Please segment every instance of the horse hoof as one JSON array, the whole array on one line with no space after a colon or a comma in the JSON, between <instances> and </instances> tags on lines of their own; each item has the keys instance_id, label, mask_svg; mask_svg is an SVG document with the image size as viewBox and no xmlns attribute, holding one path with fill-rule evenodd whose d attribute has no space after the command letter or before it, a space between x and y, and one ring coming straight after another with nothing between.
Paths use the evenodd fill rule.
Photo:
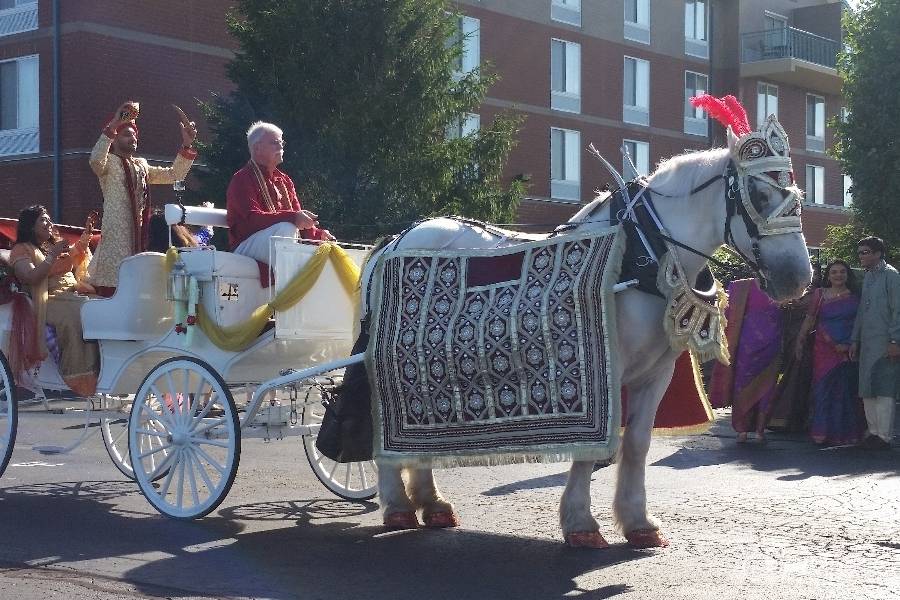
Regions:
<instances>
[{"instance_id":1,"label":"horse hoof","mask_svg":"<svg viewBox=\"0 0 900 600\"><path fill-rule=\"evenodd\" d=\"M404 512L397 512L385 515L383 520L385 528L402 530L409 529L417 529L419 526L415 511L406 511Z\"/></svg>"},{"instance_id":2,"label":"horse hoof","mask_svg":"<svg viewBox=\"0 0 900 600\"><path fill-rule=\"evenodd\" d=\"M433 528L442 528L457 527L461 524L458 515L453 511L442 511L423 515L423 520L426 527Z\"/></svg>"},{"instance_id":3,"label":"horse hoof","mask_svg":"<svg viewBox=\"0 0 900 600\"><path fill-rule=\"evenodd\" d=\"M626 539L630 546L637 548L644 548L667 547L669 544L668 540L657 530L647 529L637 529L626 534Z\"/></svg>"},{"instance_id":4,"label":"horse hoof","mask_svg":"<svg viewBox=\"0 0 900 600\"><path fill-rule=\"evenodd\" d=\"M569 546L574 548L581 547L586 548L601 549L608 548L609 544L599 532L575 532L564 535L565 543Z\"/></svg>"}]
</instances>

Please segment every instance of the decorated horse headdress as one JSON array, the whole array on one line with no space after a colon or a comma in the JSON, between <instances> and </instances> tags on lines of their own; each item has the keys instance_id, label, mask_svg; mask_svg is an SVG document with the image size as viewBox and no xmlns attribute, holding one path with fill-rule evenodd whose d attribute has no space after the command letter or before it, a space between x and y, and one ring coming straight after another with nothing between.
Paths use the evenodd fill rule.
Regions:
<instances>
[{"instance_id":1,"label":"decorated horse headdress","mask_svg":"<svg viewBox=\"0 0 900 600\"><path fill-rule=\"evenodd\" d=\"M726 127L734 171L728 174L729 195L738 190L748 223L749 234L753 237L801 232L801 207L799 191L795 185L788 136L774 115L770 115L759 129L755 131L750 126L745 109L735 97L730 95L720 98L705 94L690 99L692 106L703 108L714 118ZM752 178L763 182L782 192L783 201L774 206L765 208L753 201L748 186Z\"/></svg>"}]
</instances>

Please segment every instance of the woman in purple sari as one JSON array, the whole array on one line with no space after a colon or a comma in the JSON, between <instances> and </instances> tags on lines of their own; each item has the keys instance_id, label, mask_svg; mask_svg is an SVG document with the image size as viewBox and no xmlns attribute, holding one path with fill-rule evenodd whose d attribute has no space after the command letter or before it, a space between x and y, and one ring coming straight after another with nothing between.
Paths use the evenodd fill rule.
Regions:
<instances>
[{"instance_id":1,"label":"woman in purple sari","mask_svg":"<svg viewBox=\"0 0 900 600\"><path fill-rule=\"evenodd\" d=\"M716 364L710 386L710 398L714 407L732 406L732 426L738 434L737 442L746 442L749 432L755 431L759 442L765 443L765 430L770 414L781 362L781 312L779 306L760 289L755 279L734 280L728 287L729 304L726 313L727 323L726 336L731 357L731 366Z\"/></svg>"},{"instance_id":2,"label":"woman in purple sari","mask_svg":"<svg viewBox=\"0 0 900 600\"><path fill-rule=\"evenodd\" d=\"M858 366L849 359L848 354L853 326L859 304L859 298L853 291L853 273L845 261L835 260L827 266L825 287L816 290L797 340L796 351L798 358L803 356L806 335L814 328L815 332L812 348L812 378L811 395L812 413L809 431L814 442L821 445L844 445L857 443L865 429L865 421L861 403L857 393Z\"/></svg>"}]
</instances>

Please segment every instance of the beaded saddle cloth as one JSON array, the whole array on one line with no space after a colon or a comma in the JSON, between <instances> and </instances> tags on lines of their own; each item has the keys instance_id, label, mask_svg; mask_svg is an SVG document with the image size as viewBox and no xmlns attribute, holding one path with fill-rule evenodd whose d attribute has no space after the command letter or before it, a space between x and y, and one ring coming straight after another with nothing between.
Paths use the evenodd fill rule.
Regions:
<instances>
[{"instance_id":1,"label":"beaded saddle cloth","mask_svg":"<svg viewBox=\"0 0 900 600\"><path fill-rule=\"evenodd\" d=\"M620 383L613 380L615 355L609 349L615 334L613 284L617 283L624 243L619 227L586 234L575 233L500 249L439 251L405 250L384 253L376 267L372 285L373 309L366 363L373 394L374 454L379 461L429 466L563 460L607 460L616 454L620 420Z\"/></svg>"}]
</instances>

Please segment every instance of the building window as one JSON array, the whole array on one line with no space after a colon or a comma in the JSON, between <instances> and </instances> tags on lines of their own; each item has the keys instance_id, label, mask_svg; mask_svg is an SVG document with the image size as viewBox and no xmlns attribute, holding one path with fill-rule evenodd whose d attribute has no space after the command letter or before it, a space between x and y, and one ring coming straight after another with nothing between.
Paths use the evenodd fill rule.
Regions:
<instances>
[{"instance_id":1,"label":"building window","mask_svg":"<svg viewBox=\"0 0 900 600\"><path fill-rule=\"evenodd\" d=\"M475 18L461 15L458 18L457 29L454 35L448 42L452 45L458 45L461 49L456 59L454 76L458 79L464 77L480 67L480 20Z\"/></svg>"},{"instance_id":2,"label":"building window","mask_svg":"<svg viewBox=\"0 0 900 600\"><path fill-rule=\"evenodd\" d=\"M824 204L824 168L820 166L806 165L806 182L805 199L807 203L820 204Z\"/></svg>"},{"instance_id":3,"label":"building window","mask_svg":"<svg viewBox=\"0 0 900 600\"><path fill-rule=\"evenodd\" d=\"M686 71L685 76L684 117L684 132L688 134L706 136L708 133L707 116L705 111L690 104L690 98L706 93L708 86L708 77L704 74Z\"/></svg>"},{"instance_id":4,"label":"building window","mask_svg":"<svg viewBox=\"0 0 900 600\"><path fill-rule=\"evenodd\" d=\"M843 123L847 123L849 119L850 113L849 109L846 107L841 107L841 114L840 118Z\"/></svg>"},{"instance_id":5,"label":"building window","mask_svg":"<svg viewBox=\"0 0 900 600\"><path fill-rule=\"evenodd\" d=\"M845 207L849 207L853 205L852 183L852 178L848 175L843 175L843 204Z\"/></svg>"},{"instance_id":6,"label":"building window","mask_svg":"<svg viewBox=\"0 0 900 600\"><path fill-rule=\"evenodd\" d=\"M37 0L0 0L0 36L4 36L38 29L38 4Z\"/></svg>"},{"instance_id":7,"label":"building window","mask_svg":"<svg viewBox=\"0 0 900 600\"><path fill-rule=\"evenodd\" d=\"M758 85L757 110L757 123L758 127L762 126L769 115L774 115L777 119L778 115L778 86L760 82Z\"/></svg>"},{"instance_id":8,"label":"building window","mask_svg":"<svg viewBox=\"0 0 900 600\"><path fill-rule=\"evenodd\" d=\"M470 135L479 131L480 127L480 115L472 113L468 113L463 116L456 119L448 126L446 136L449 140L458 139Z\"/></svg>"},{"instance_id":9,"label":"building window","mask_svg":"<svg viewBox=\"0 0 900 600\"><path fill-rule=\"evenodd\" d=\"M708 58L707 22L707 0L685 0L685 54L704 58Z\"/></svg>"},{"instance_id":10,"label":"building window","mask_svg":"<svg viewBox=\"0 0 900 600\"><path fill-rule=\"evenodd\" d=\"M650 44L650 4L649 0L624 0L624 38L630 40L646 44Z\"/></svg>"},{"instance_id":11,"label":"building window","mask_svg":"<svg viewBox=\"0 0 900 600\"><path fill-rule=\"evenodd\" d=\"M649 88L650 84L649 67L649 61L630 57L624 57L623 107L623 122L644 125L649 125Z\"/></svg>"},{"instance_id":12,"label":"building window","mask_svg":"<svg viewBox=\"0 0 900 600\"><path fill-rule=\"evenodd\" d=\"M823 97L811 94L806 94L806 146L807 150L821 152L825 152L825 102Z\"/></svg>"},{"instance_id":13,"label":"building window","mask_svg":"<svg viewBox=\"0 0 900 600\"><path fill-rule=\"evenodd\" d=\"M580 27L581 25L581 0L551 0L551 19L560 22Z\"/></svg>"},{"instance_id":14,"label":"building window","mask_svg":"<svg viewBox=\"0 0 900 600\"><path fill-rule=\"evenodd\" d=\"M556 110L579 113L581 108L580 88L581 68L581 51L580 44L553 39L551 39L551 107Z\"/></svg>"},{"instance_id":15,"label":"building window","mask_svg":"<svg viewBox=\"0 0 900 600\"><path fill-rule=\"evenodd\" d=\"M649 173L649 143L627 139L623 141L628 156L623 158L623 175L626 180L630 180L640 176L647 176Z\"/></svg>"},{"instance_id":16,"label":"building window","mask_svg":"<svg viewBox=\"0 0 900 600\"><path fill-rule=\"evenodd\" d=\"M0 155L7 155L35 153L39 151L39 97L38 56L34 55L0 62Z\"/></svg>"},{"instance_id":17,"label":"building window","mask_svg":"<svg viewBox=\"0 0 900 600\"><path fill-rule=\"evenodd\" d=\"M572 201L580 201L580 132L571 130L556 128L551 128L551 195L553 199Z\"/></svg>"}]
</instances>

